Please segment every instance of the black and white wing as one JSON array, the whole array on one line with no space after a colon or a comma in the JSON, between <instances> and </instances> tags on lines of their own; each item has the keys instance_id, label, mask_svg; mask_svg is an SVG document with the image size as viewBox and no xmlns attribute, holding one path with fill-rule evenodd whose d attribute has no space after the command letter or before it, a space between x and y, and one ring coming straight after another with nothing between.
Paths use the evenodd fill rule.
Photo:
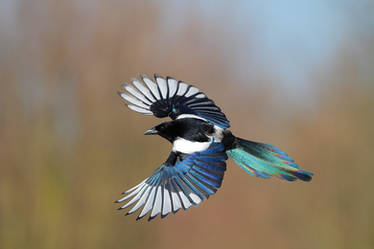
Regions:
<instances>
[{"instance_id":1,"label":"black and white wing","mask_svg":"<svg viewBox=\"0 0 374 249\"><path fill-rule=\"evenodd\" d=\"M170 77L163 78L155 73L155 82L145 75L140 75L144 84L134 78L131 79L132 85L124 83L122 87L126 90L125 92L119 91L119 95L128 102L127 106L131 109L142 114L151 115L161 118L169 116L170 118L175 119L183 115L192 115L197 116L202 119L206 120L223 129L230 127L230 124L225 115L217 105L197 88L184 82L176 80Z\"/></svg>"},{"instance_id":2,"label":"black and white wing","mask_svg":"<svg viewBox=\"0 0 374 249\"><path fill-rule=\"evenodd\" d=\"M162 218L166 216L170 213L174 213L182 208L186 210L192 206L197 206L204 200L208 199L209 196L215 193L222 183L224 173L226 169L226 163L227 157L223 143L212 143L209 148L204 151L189 154L182 160L177 161L174 165L163 164L149 177L136 186L125 192L126 196L116 202L120 202L129 201L119 209L123 209L128 207L134 205L127 214L131 214L143 207L137 219L142 218L150 212L149 220L160 214Z\"/></svg>"}]
</instances>

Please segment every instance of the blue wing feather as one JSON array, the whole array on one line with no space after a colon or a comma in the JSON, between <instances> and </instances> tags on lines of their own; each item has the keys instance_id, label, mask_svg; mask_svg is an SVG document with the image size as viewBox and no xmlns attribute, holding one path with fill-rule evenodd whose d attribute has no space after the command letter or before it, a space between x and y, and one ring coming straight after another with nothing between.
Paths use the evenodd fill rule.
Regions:
<instances>
[{"instance_id":1,"label":"blue wing feather","mask_svg":"<svg viewBox=\"0 0 374 249\"><path fill-rule=\"evenodd\" d=\"M156 169L152 175L142 184L125 193L129 195L141 188L148 187L138 198L134 203L139 201L145 193L147 195L145 203L147 203L150 196L155 199L148 201L153 201L153 206L149 211L147 208L139 219L146 215L146 213L155 208L156 196L157 192L151 195L151 192L156 190L160 185L163 192L167 190L173 197L177 196L181 206L170 196L172 208L169 207L168 212L164 210L155 210L150 214L150 219L154 218L158 213L162 213L161 217L165 217L168 213L177 211L181 207L188 209L191 205L195 206L200 204L202 200L206 200L210 195L214 194L221 185L223 180L223 175L226 169L226 163L227 157L224 146L220 143L213 142L205 151L193 153L185 156L183 160L179 160L172 166L164 164ZM128 199L125 197L117 202L121 202ZM139 209L143 205L139 205L139 207L131 212L132 213ZM164 203L164 195L162 194L162 203ZM153 212L156 215L152 216Z\"/></svg>"},{"instance_id":2,"label":"blue wing feather","mask_svg":"<svg viewBox=\"0 0 374 249\"><path fill-rule=\"evenodd\" d=\"M223 172L227 169L226 168L220 165L216 165L212 163L202 161L198 160L196 160L195 163L196 165L206 169L214 171Z\"/></svg>"}]
</instances>

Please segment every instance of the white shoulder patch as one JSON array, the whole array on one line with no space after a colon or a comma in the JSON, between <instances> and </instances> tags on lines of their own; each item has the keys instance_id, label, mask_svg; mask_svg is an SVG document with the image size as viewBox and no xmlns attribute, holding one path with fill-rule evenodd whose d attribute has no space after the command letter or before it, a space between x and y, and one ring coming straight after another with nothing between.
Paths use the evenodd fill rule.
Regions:
<instances>
[{"instance_id":1,"label":"white shoulder patch","mask_svg":"<svg viewBox=\"0 0 374 249\"><path fill-rule=\"evenodd\" d=\"M216 143L217 142L221 142L223 138L223 131L225 131L221 128L215 125L214 126L215 132L213 133L213 137Z\"/></svg>"}]
</instances>

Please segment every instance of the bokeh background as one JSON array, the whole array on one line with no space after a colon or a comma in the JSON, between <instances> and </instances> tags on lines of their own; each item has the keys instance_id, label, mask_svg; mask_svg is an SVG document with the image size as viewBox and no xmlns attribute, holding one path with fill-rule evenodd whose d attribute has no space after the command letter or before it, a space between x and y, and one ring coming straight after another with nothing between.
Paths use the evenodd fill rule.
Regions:
<instances>
[{"instance_id":1,"label":"bokeh background","mask_svg":"<svg viewBox=\"0 0 374 249\"><path fill-rule=\"evenodd\" d=\"M274 1L206 1L32 0L1 0L0 8L0 249L107 248L214 248L331 249L374 248L374 162L374 1L356 0ZM120 193L147 177L166 159L171 145L158 137L144 137L142 132L161 121L155 118L143 116L126 109L116 93L121 83L141 73L168 75L195 85L208 94L226 113L231 122L233 132L242 137L274 144L288 152L305 169L316 173L311 183L296 182L291 183L273 179L266 180L250 177L230 160L222 189L197 208L181 211L164 219L135 221L135 216L126 216L113 201L121 197Z\"/></svg>"}]
</instances>

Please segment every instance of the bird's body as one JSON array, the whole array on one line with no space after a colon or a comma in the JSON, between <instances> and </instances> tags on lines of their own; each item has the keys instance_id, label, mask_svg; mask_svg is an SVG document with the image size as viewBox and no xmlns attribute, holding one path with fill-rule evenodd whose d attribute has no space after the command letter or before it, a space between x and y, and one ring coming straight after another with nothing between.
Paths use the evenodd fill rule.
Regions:
<instances>
[{"instance_id":1,"label":"bird's body","mask_svg":"<svg viewBox=\"0 0 374 249\"><path fill-rule=\"evenodd\" d=\"M153 128L145 132L146 135L153 134L157 134L166 139L172 143L172 151L177 157L181 155L204 151L209 148L212 142L221 143L224 145L225 150L232 148L235 140L230 131L222 129L206 121L197 118L191 117L185 117L168 122L164 122Z\"/></svg>"},{"instance_id":2,"label":"bird's body","mask_svg":"<svg viewBox=\"0 0 374 249\"><path fill-rule=\"evenodd\" d=\"M301 170L287 154L272 145L245 140L234 136L228 129L230 125L225 115L214 103L195 87L169 77L165 79L155 74L155 82L146 76L142 75L142 79L146 86L135 79L131 79L134 86L123 84L127 93L119 92L120 96L129 102L128 108L147 115L153 115L157 117L171 117L172 121L164 122L146 131L146 135L157 134L172 143L172 148L168 158L151 176L133 188L125 192L126 196L115 202L121 202L132 199L119 209L128 208L131 204L135 204L128 214L132 213L144 206L137 219L141 219L150 211L150 220L160 214L162 218L172 212L176 212L181 208L187 209L192 206L200 205L201 201L208 199L221 186L226 166L226 162L228 155L242 168L248 173L258 177L267 178L273 175L289 181L300 180L307 181L311 180L312 173Z\"/></svg>"}]
</instances>

